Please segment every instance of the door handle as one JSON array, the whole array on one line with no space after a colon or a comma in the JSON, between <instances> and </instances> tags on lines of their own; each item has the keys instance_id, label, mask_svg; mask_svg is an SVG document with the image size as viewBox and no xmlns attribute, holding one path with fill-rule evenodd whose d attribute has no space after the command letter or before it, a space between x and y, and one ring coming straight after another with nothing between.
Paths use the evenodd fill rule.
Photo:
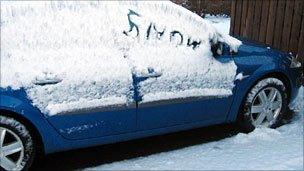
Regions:
<instances>
[{"instance_id":1,"label":"door handle","mask_svg":"<svg viewBox=\"0 0 304 171\"><path fill-rule=\"evenodd\" d=\"M140 78L142 79L155 78L161 77L160 76L163 74L160 72L156 71L152 68L148 68L147 71L149 72L145 73L141 73L136 76Z\"/></svg>"},{"instance_id":2,"label":"door handle","mask_svg":"<svg viewBox=\"0 0 304 171\"><path fill-rule=\"evenodd\" d=\"M153 73L144 74L141 76L139 77L146 78L156 78L161 76L163 74L159 72L155 72Z\"/></svg>"},{"instance_id":3,"label":"door handle","mask_svg":"<svg viewBox=\"0 0 304 171\"><path fill-rule=\"evenodd\" d=\"M58 78L48 78L46 79L37 79L32 82L36 85L44 86L45 85L51 85L60 83L62 80Z\"/></svg>"}]
</instances>

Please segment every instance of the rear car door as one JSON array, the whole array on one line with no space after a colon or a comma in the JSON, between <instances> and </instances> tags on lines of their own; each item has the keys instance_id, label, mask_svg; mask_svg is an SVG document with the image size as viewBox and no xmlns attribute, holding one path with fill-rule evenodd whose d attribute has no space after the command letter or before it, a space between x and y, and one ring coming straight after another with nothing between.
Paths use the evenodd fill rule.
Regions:
<instances>
[{"instance_id":1,"label":"rear car door","mask_svg":"<svg viewBox=\"0 0 304 171\"><path fill-rule=\"evenodd\" d=\"M6 51L1 51L1 61L5 67L0 69L5 72L5 79L9 85L23 86L33 105L39 109L53 126L65 137L69 139L82 139L119 134L134 131L136 127L136 107L133 94L133 83L131 69L122 49L118 47L124 36L122 27L128 24L124 17L127 17L128 8L121 6L119 2L70 2L64 1L56 2L47 1L38 3L26 3L18 2L11 8L13 12L7 11L4 27L0 29L9 37L14 37L14 39L6 39L1 43Z\"/></svg>"},{"instance_id":2,"label":"rear car door","mask_svg":"<svg viewBox=\"0 0 304 171\"><path fill-rule=\"evenodd\" d=\"M136 127L136 107L133 94L134 92L131 70L126 62L122 57L122 60L117 61L117 60L109 62L103 61L96 61L96 65L100 64L99 70L105 70L102 66L107 65L107 69L112 71L109 78L106 73L98 72L98 77L94 77L91 79L88 77L83 77L82 81L78 80L72 83L63 79L61 82L53 85L43 85L39 86L29 91L34 92L39 91L40 97L43 91L44 98L58 96L60 101L53 101L49 102L46 108L49 114L47 117L49 122L65 137L69 139L78 139L91 138L125 133L135 131ZM114 70L119 70L122 74L115 75Z\"/></svg>"}]
</instances>

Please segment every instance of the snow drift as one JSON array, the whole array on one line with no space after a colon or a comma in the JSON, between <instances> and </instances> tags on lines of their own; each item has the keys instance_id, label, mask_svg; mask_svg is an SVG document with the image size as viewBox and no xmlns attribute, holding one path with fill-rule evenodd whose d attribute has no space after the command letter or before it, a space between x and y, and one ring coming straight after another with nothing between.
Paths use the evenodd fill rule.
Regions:
<instances>
[{"instance_id":1,"label":"snow drift","mask_svg":"<svg viewBox=\"0 0 304 171\"><path fill-rule=\"evenodd\" d=\"M188 92L193 95L200 94L215 94L224 96L231 95L237 66L232 62L222 63L213 58L210 48L211 44L221 41L227 43L235 52L242 42L227 35L223 35L202 18L191 12L170 2L84 2L57 1L47 2L12 2L1 2L1 88L11 87L14 89L25 88L28 96L41 111L51 115L76 109L99 107L105 105L127 105L133 102L133 83L132 74L148 73L149 67L163 75L156 80L152 79L141 82L139 91L144 100L149 101L156 100L164 97L169 98L181 97ZM34 83L57 80L56 84L42 86Z\"/></svg>"}]
</instances>

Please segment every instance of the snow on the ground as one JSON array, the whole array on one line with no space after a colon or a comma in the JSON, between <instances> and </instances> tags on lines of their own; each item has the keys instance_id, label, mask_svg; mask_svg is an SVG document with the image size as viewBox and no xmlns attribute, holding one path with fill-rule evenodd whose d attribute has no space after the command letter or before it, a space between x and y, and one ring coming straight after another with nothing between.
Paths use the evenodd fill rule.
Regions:
<instances>
[{"instance_id":1,"label":"snow on the ground","mask_svg":"<svg viewBox=\"0 0 304 171\"><path fill-rule=\"evenodd\" d=\"M221 63L212 57L210 45L219 41L227 43L235 52L242 42L227 35L221 34L205 20L189 11L171 2L155 1L140 2L136 1L49 1L3 1L1 5L1 80L0 84L2 88L11 87L15 89L24 87L29 97L42 112L51 115L72 110L99 107L105 100L109 105L128 104L133 102L133 87L132 74L145 75L155 72L162 74L157 80L151 79L141 82L139 93L145 99L152 97L156 100L162 97L154 93L159 93L175 94L180 92L189 91L194 94L210 93L214 92L218 95L226 96L232 94L236 72L236 66L233 61L225 63ZM41 83L59 82L53 85L35 85Z\"/></svg>"},{"instance_id":2,"label":"snow on the ground","mask_svg":"<svg viewBox=\"0 0 304 171\"><path fill-rule=\"evenodd\" d=\"M303 101L304 97L304 89L302 86L299 91L299 93L296 99L294 99L291 103L289 107L294 110L297 111L301 111L302 108L303 110L304 106L304 99Z\"/></svg>"},{"instance_id":3,"label":"snow on the ground","mask_svg":"<svg viewBox=\"0 0 304 171\"><path fill-rule=\"evenodd\" d=\"M259 128L248 134L240 133L235 136L218 141L192 146L177 150L152 155L145 157L141 157L107 164L92 168L88 168L88 170L171 170L303 170L303 134L304 100L303 98L304 90L303 86L295 103L300 104L302 109L296 115L292 122L276 129L264 128Z\"/></svg>"}]
</instances>

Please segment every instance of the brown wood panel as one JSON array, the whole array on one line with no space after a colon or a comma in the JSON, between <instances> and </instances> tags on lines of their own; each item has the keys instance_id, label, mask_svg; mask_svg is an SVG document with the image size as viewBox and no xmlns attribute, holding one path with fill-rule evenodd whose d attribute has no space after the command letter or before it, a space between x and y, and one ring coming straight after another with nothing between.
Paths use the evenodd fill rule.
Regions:
<instances>
[{"instance_id":1,"label":"brown wood panel","mask_svg":"<svg viewBox=\"0 0 304 171\"><path fill-rule=\"evenodd\" d=\"M258 41L259 37L259 33L261 21L261 17L262 5L262 0L256 0L254 13L254 21L253 34L252 38L254 41Z\"/></svg>"},{"instance_id":2,"label":"brown wood panel","mask_svg":"<svg viewBox=\"0 0 304 171\"><path fill-rule=\"evenodd\" d=\"M241 35L247 38L250 39L252 38L252 33L253 29L252 29L254 25L253 26L254 17L255 1L251 0L250 0L248 5L248 9L247 13L246 22L245 31L243 35Z\"/></svg>"},{"instance_id":3,"label":"brown wood panel","mask_svg":"<svg viewBox=\"0 0 304 171\"><path fill-rule=\"evenodd\" d=\"M281 44L281 49L285 51L288 51L289 49L289 44L291 28L292 24L294 8L294 0L288 0L287 2L286 0L285 13L284 22L282 35Z\"/></svg>"},{"instance_id":4,"label":"brown wood panel","mask_svg":"<svg viewBox=\"0 0 304 171\"><path fill-rule=\"evenodd\" d=\"M302 20L300 33L298 47L298 54L299 58L303 61L301 62L304 62L304 19L303 14L304 14L302 10Z\"/></svg>"},{"instance_id":5,"label":"brown wood panel","mask_svg":"<svg viewBox=\"0 0 304 171\"><path fill-rule=\"evenodd\" d=\"M248 1L250 0L243 0L242 5L242 11L241 22L240 31L240 35L244 35L246 26L246 21L248 9Z\"/></svg>"},{"instance_id":6,"label":"brown wood panel","mask_svg":"<svg viewBox=\"0 0 304 171\"><path fill-rule=\"evenodd\" d=\"M231 4L231 12L232 16L231 25L231 35L239 35L243 37L269 45L287 52L292 52L304 58L304 0L233 0Z\"/></svg>"},{"instance_id":7,"label":"brown wood panel","mask_svg":"<svg viewBox=\"0 0 304 171\"><path fill-rule=\"evenodd\" d=\"M278 4L276 14L276 19L275 28L274 37L273 46L276 48L280 48L282 37L283 27L284 23L285 9L285 2L287 1L283 0L278 0Z\"/></svg>"},{"instance_id":8,"label":"brown wood panel","mask_svg":"<svg viewBox=\"0 0 304 171\"><path fill-rule=\"evenodd\" d=\"M296 0L295 3L294 7L294 11L292 25L289 44L289 49L294 53L296 53L298 49L299 38L300 34L301 24L301 20L303 12L303 9L304 1L300 0Z\"/></svg>"},{"instance_id":9,"label":"brown wood panel","mask_svg":"<svg viewBox=\"0 0 304 171\"><path fill-rule=\"evenodd\" d=\"M268 20L266 34L266 44L271 45L273 43L274 35L275 26L276 16L277 4L277 0L270 0L269 7Z\"/></svg>"},{"instance_id":10,"label":"brown wood panel","mask_svg":"<svg viewBox=\"0 0 304 171\"><path fill-rule=\"evenodd\" d=\"M236 0L232 0L231 5L231 17L230 30L230 34L232 35L236 35L234 34L235 20L236 6Z\"/></svg>"},{"instance_id":11,"label":"brown wood panel","mask_svg":"<svg viewBox=\"0 0 304 171\"><path fill-rule=\"evenodd\" d=\"M268 20L269 7L270 1L268 0L263 0L262 3L262 7L261 18L259 34L259 39L258 37L259 42L265 42L266 38L266 35Z\"/></svg>"},{"instance_id":12,"label":"brown wood panel","mask_svg":"<svg viewBox=\"0 0 304 171\"><path fill-rule=\"evenodd\" d=\"M242 0L237 0L236 6L235 21L234 34L236 35L240 35L241 18L242 14Z\"/></svg>"},{"instance_id":13,"label":"brown wood panel","mask_svg":"<svg viewBox=\"0 0 304 171\"><path fill-rule=\"evenodd\" d=\"M206 4L206 0L199 0L197 1L198 5L197 3L198 6L196 11L199 13L202 12L206 12L204 11L203 11L203 7L207 7L205 6Z\"/></svg>"}]
</instances>

